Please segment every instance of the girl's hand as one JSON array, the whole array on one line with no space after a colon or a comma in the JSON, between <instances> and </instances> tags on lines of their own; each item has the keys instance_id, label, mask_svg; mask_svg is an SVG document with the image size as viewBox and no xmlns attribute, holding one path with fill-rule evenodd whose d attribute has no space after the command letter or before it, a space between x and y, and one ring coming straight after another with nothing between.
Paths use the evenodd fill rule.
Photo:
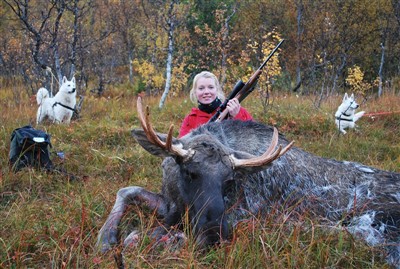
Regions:
<instances>
[{"instance_id":1,"label":"girl's hand","mask_svg":"<svg viewBox=\"0 0 400 269\"><path fill-rule=\"evenodd\" d=\"M241 107L239 102L237 98L234 98L228 101L230 102L227 103L227 107L229 114L232 118L236 117L236 116L239 112Z\"/></svg>"}]
</instances>

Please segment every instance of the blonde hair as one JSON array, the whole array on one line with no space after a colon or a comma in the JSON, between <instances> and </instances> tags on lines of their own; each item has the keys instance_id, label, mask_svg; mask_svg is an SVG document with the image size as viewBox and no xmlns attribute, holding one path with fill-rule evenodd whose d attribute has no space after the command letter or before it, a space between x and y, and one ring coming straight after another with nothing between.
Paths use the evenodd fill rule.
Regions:
<instances>
[{"instance_id":1,"label":"blonde hair","mask_svg":"<svg viewBox=\"0 0 400 269\"><path fill-rule=\"evenodd\" d=\"M190 92L190 99L193 103L197 104L198 100L196 95L195 92L197 86L197 82L199 78L210 78L214 80L217 90L217 96L222 102L225 100L225 96L223 92L217 77L212 73L208 71L202 71L194 77L192 88Z\"/></svg>"}]
</instances>

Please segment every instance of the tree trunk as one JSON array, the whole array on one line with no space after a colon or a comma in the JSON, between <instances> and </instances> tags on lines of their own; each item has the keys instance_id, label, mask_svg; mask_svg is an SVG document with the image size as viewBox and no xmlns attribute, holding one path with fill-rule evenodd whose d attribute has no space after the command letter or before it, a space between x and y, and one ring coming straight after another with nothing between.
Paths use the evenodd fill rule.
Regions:
<instances>
[{"instance_id":1,"label":"tree trunk","mask_svg":"<svg viewBox=\"0 0 400 269\"><path fill-rule=\"evenodd\" d=\"M133 57L133 52L135 51L131 50L130 50L128 54L128 58L129 64L128 62L129 70L129 81L132 86L133 84L133 63L132 65Z\"/></svg>"},{"instance_id":2,"label":"tree trunk","mask_svg":"<svg viewBox=\"0 0 400 269\"><path fill-rule=\"evenodd\" d=\"M61 18L62 18L65 8L65 3L61 2L59 7L57 7L57 16L55 20L54 31L55 32L51 33L52 36L52 40L51 47L53 50L54 59L55 69L59 84L60 87L62 83L62 72L61 68L59 52L59 48L58 43L59 43L58 38L59 31ZM53 95L53 89L51 89L51 95Z\"/></svg>"},{"instance_id":3,"label":"tree trunk","mask_svg":"<svg viewBox=\"0 0 400 269\"><path fill-rule=\"evenodd\" d=\"M379 70L378 74L379 76L378 96L378 97L382 97L381 96L383 92L383 86L382 88L383 80L383 74L382 76L383 71L383 67L385 59L385 49L384 42L382 42L381 45L381 58Z\"/></svg>"},{"instance_id":4,"label":"tree trunk","mask_svg":"<svg viewBox=\"0 0 400 269\"><path fill-rule=\"evenodd\" d=\"M172 63L173 47L173 28L170 28L169 33L169 39L168 52L166 68L166 81L165 88L163 93L159 104L159 108L162 109L163 106L169 92L171 84ZM173 25L173 24L174 23L170 24Z\"/></svg>"},{"instance_id":5,"label":"tree trunk","mask_svg":"<svg viewBox=\"0 0 400 269\"><path fill-rule=\"evenodd\" d=\"M221 47L222 52L221 65L221 76L220 83L222 88L224 88L224 84L226 83L226 79L227 61L228 53L226 52L230 49L228 48L229 42L229 36L230 28L229 23L236 12L236 8L234 7L232 14L230 15L224 20L222 38L223 36Z\"/></svg>"},{"instance_id":6,"label":"tree trunk","mask_svg":"<svg viewBox=\"0 0 400 269\"><path fill-rule=\"evenodd\" d=\"M74 2L73 9L74 20L73 27L73 38L71 50L71 61L70 76L69 80L70 79L75 75L76 69L76 65L77 43L79 39L79 9L78 4L79 0L75 0Z\"/></svg>"},{"instance_id":7,"label":"tree trunk","mask_svg":"<svg viewBox=\"0 0 400 269\"><path fill-rule=\"evenodd\" d=\"M54 56L55 68L58 81L58 86L60 87L62 83L62 77L61 68L60 59L58 51L58 44L54 44L53 51L54 49ZM55 92L56 94L58 90L57 89L54 93L53 90L53 82L52 84L51 91L51 95L52 97ZM52 78L51 81L53 81L53 74L51 74Z\"/></svg>"},{"instance_id":8,"label":"tree trunk","mask_svg":"<svg viewBox=\"0 0 400 269\"><path fill-rule=\"evenodd\" d=\"M297 44L296 53L297 58L296 75L296 88L300 87L301 83L301 36L303 32L303 29L301 25L303 13L304 6L303 5L302 0L298 0L296 4L297 8Z\"/></svg>"},{"instance_id":9,"label":"tree trunk","mask_svg":"<svg viewBox=\"0 0 400 269\"><path fill-rule=\"evenodd\" d=\"M334 74L332 81L332 85L331 90L329 93L327 89L327 96L331 95L332 93L336 92L337 88L337 83L343 71L347 64L347 54L343 53L342 59L342 63L341 64L338 68Z\"/></svg>"},{"instance_id":10,"label":"tree trunk","mask_svg":"<svg viewBox=\"0 0 400 269\"><path fill-rule=\"evenodd\" d=\"M168 48L167 58L166 69L166 81L165 88L163 93L159 104L159 108L162 109L170 89L171 85L172 62L172 57L174 49L173 39L175 24L173 10L175 2L176 1L171 1L170 6L168 12Z\"/></svg>"}]
</instances>

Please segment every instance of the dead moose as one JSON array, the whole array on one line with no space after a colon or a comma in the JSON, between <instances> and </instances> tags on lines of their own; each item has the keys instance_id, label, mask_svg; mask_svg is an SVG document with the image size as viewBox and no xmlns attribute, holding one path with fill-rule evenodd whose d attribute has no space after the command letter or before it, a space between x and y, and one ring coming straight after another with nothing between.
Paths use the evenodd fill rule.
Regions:
<instances>
[{"instance_id":1,"label":"dead moose","mask_svg":"<svg viewBox=\"0 0 400 269\"><path fill-rule=\"evenodd\" d=\"M231 120L203 125L180 139L172 138L172 125L167 135L156 133L149 122L149 108L144 116L140 97L137 103L139 118L143 129L136 129L131 132L140 145L153 155L165 158L162 165L163 170L162 193L154 193L137 186L127 187L118 191L116 201L109 216L99 233L97 244L103 252L110 250L114 245L118 244L119 231L118 227L128 205L136 205L154 210L163 225L154 236L158 237L167 232L169 227L182 223L182 215L189 211L189 218L196 241L201 245L211 245L228 238L229 232L228 223L232 226L251 215L266 213L276 204L295 205L298 210L302 210L339 225L346 225L347 230L373 245L381 244L387 246L389 263L399 267L400 189L400 174L376 169L359 163L322 158L311 154L293 146L272 127L252 121L245 122ZM282 145L277 147L278 139Z\"/></svg>"}]
</instances>

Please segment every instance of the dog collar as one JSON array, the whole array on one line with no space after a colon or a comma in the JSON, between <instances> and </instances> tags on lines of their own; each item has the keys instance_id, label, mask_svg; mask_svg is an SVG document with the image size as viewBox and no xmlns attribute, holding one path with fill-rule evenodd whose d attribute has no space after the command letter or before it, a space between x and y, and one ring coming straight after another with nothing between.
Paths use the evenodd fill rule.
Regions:
<instances>
[{"instance_id":1,"label":"dog collar","mask_svg":"<svg viewBox=\"0 0 400 269\"><path fill-rule=\"evenodd\" d=\"M75 109L63 104L59 102L55 102L52 107L56 107L54 106L59 105L74 112L78 114L78 113Z\"/></svg>"},{"instance_id":2,"label":"dog collar","mask_svg":"<svg viewBox=\"0 0 400 269\"><path fill-rule=\"evenodd\" d=\"M354 120L350 119L345 119L340 117L336 117L337 120L342 121L347 121L351 122Z\"/></svg>"},{"instance_id":3,"label":"dog collar","mask_svg":"<svg viewBox=\"0 0 400 269\"><path fill-rule=\"evenodd\" d=\"M343 112L344 113L340 114L348 117L352 116Z\"/></svg>"}]
</instances>

